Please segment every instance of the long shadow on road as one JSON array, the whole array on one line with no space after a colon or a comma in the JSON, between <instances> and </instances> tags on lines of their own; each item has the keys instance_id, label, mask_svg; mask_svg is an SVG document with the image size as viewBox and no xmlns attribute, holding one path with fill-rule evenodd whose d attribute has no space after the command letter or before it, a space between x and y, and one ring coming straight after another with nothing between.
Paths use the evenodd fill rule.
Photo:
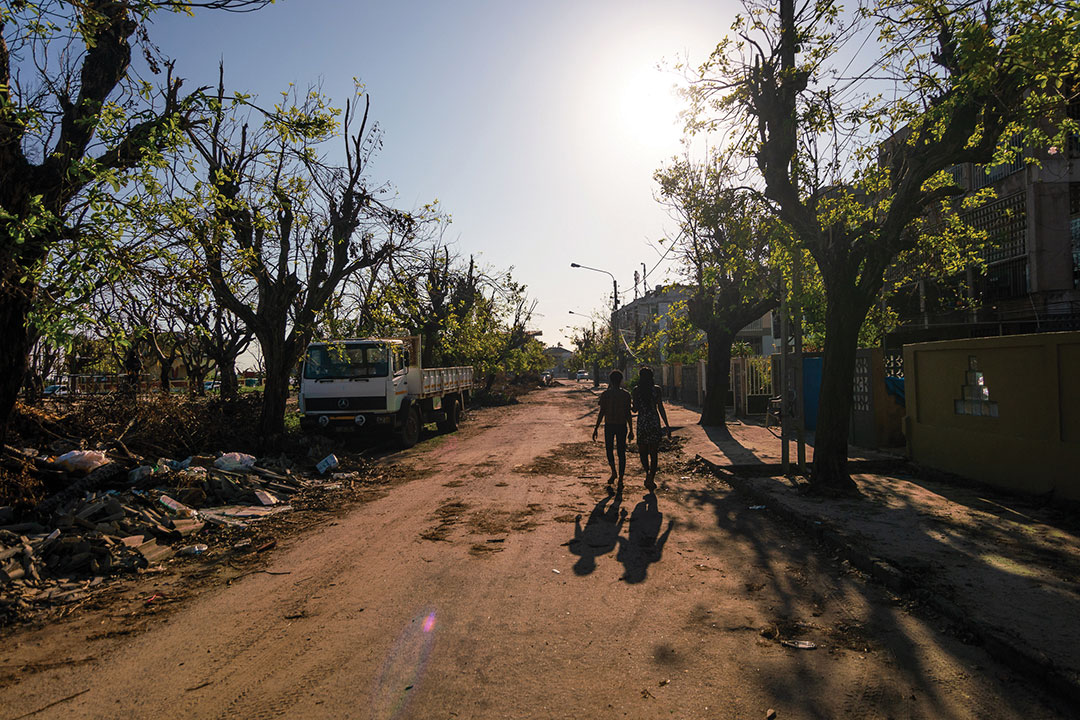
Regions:
<instances>
[{"instance_id":1,"label":"long shadow on road","mask_svg":"<svg viewBox=\"0 0 1080 720\"><path fill-rule=\"evenodd\" d=\"M862 623L851 617L850 622L885 644L896 663L896 672L904 676L908 684L925 694L941 718L949 716L912 640L898 624L885 598L868 585L850 580L829 560L828 555L809 538L787 528L766 513L748 509L743 497L725 488L715 486L690 491L685 498L689 504L712 509L716 522L716 550L748 556L764 581L765 591L760 593L762 614L779 628L796 628L806 623L815 623L816 617L807 617L809 606L860 605L853 598L862 595L868 610ZM811 696L803 696L800 687L814 681L815 658L792 653L787 673L762 677L763 685L772 698L801 703L809 717L827 717L827 709ZM846 594L851 600L841 601Z\"/></svg>"},{"instance_id":2,"label":"long shadow on road","mask_svg":"<svg viewBox=\"0 0 1080 720\"><path fill-rule=\"evenodd\" d=\"M623 489L621 485L597 503L583 525L580 514L575 520L574 536L567 544L571 552L579 557L572 568L577 576L590 575L596 569L598 557L609 553L618 548L616 559L625 567L621 580L631 584L646 581L649 566L661 559L664 547L675 524L669 519L665 529L663 513L659 510L657 496L650 492L634 508L629 517L627 537L621 537L620 533L627 520L627 510L622 507Z\"/></svg>"},{"instance_id":3,"label":"long shadow on road","mask_svg":"<svg viewBox=\"0 0 1080 720\"><path fill-rule=\"evenodd\" d=\"M621 579L630 584L643 582L646 578L649 565L657 562L661 559L664 547L673 529L674 521L669 519L666 527L661 535L664 515L659 510L657 496L650 491L635 507L630 517L627 539L618 538L620 546L616 558L624 567L624 573Z\"/></svg>"},{"instance_id":4,"label":"long shadow on road","mask_svg":"<svg viewBox=\"0 0 1080 720\"><path fill-rule=\"evenodd\" d=\"M575 534L568 544L570 551L580 557L573 567L574 573L581 576L591 574L596 569L596 557L613 551L620 539L619 534L627 514L621 506L622 500L622 485L616 491L599 501L590 513L583 527L580 514L575 520Z\"/></svg>"}]
</instances>

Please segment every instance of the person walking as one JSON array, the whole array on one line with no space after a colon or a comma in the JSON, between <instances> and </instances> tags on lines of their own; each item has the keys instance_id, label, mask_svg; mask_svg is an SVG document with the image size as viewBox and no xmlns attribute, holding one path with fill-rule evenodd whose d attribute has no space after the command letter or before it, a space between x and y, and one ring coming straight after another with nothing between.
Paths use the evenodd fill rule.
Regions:
<instances>
[{"instance_id":1,"label":"person walking","mask_svg":"<svg viewBox=\"0 0 1080 720\"><path fill-rule=\"evenodd\" d=\"M638 447L642 466L646 473L645 486L649 491L656 491L655 475L657 470L659 446L662 438L661 418L670 436L671 429L662 400L662 389L655 385L654 372L647 366L642 366L639 371L639 381L633 392L631 410L637 413L638 439Z\"/></svg>"},{"instance_id":2,"label":"person walking","mask_svg":"<svg viewBox=\"0 0 1080 720\"><path fill-rule=\"evenodd\" d=\"M626 460L626 442L633 439L630 393L621 387L623 375L618 369L610 373L608 386L599 397L599 411L591 438L596 441L600 424L604 420L604 431L606 454L611 470L611 474L608 480L609 487L618 478L620 488L623 483ZM615 450L618 454L618 469L616 473Z\"/></svg>"}]
</instances>

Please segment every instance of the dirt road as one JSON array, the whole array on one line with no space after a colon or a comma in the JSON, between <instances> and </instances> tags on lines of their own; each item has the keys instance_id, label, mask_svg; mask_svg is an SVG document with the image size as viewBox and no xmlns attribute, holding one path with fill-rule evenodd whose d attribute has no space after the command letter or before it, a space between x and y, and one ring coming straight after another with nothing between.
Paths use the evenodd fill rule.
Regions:
<instances>
[{"instance_id":1,"label":"dirt road","mask_svg":"<svg viewBox=\"0 0 1080 720\"><path fill-rule=\"evenodd\" d=\"M662 454L659 493L646 497L634 462L624 493L608 494L601 446L588 441L596 398L584 388L561 387L530 394L520 405L476 412L455 435L431 438L403 456L436 472L398 486L333 523L284 544L265 570L203 593L138 634L94 633L93 620L19 633L5 640L3 667L22 669L17 681L0 688L0 718L254 718L764 718L770 708L783 718L1031 718L1064 716L1062 708L1046 704L1020 680L932 620L921 619L883 591L705 474L678 451ZM673 408L671 421L691 444L707 441L689 412ZM816 649L790 647L808 640ZM116 621L101 610L101 624Z\"/></svg>"}]
</instances>

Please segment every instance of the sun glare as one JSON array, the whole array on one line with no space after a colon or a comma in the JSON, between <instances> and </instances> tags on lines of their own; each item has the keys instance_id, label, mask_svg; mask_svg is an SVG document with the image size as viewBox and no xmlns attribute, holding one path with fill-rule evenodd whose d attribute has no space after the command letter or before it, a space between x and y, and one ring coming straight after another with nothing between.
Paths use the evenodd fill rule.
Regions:
<instances>
[{"instance_id":1,"label":"sun glare","mask_svg":"<svg viewBox=\"0 0 1080 720\"><path fill-rule=\"evenodd\" d=\"M660 149L674 148L677 144L681 130L678 114L682 107L682 103L675 93L675 83L670 73L664 73L652 66L628 73L623 87L618 110L619 120L624 132L635 142L646 147Z\"/></svg>"}]
</instances>

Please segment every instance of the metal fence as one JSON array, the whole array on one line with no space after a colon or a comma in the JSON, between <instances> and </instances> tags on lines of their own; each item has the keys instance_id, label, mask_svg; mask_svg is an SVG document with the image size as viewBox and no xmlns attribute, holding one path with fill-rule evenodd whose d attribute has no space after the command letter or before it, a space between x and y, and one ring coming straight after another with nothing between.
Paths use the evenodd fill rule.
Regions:
<instances>
[{"instance_id":1,"label":"metal fence","mask_svg":"<svg viewBox=\"0 0 1080 720\"><path fill-rule=\"evenodd\" d=\"M774 395L772 377L772 361L770 357L751 356L733 358L730 376L733 390L735 413L741 415L766 414L768 407L768 399Z\"/></svg>"}]
</instances>

